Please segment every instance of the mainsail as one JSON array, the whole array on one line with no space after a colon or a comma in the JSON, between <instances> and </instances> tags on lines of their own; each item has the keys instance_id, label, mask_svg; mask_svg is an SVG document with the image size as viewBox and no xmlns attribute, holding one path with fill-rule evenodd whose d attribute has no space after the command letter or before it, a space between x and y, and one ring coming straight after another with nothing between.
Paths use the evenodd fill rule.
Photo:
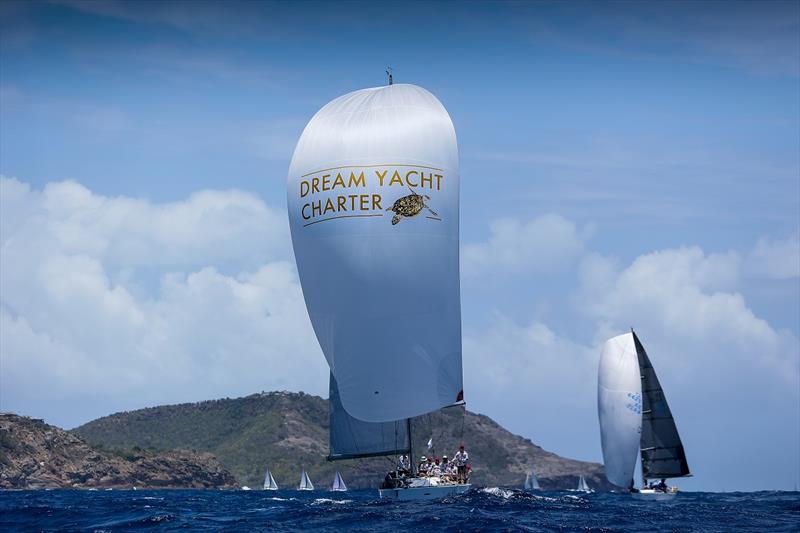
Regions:
<instances>
[{"instance_id":1,"label":"mainsail","mask_svg":"<svg viewBox=\"0 0 800 533\"><path fill-rule=\"evenodd\" d=\"M459 165L455 130L446 109L431 93L415 85L397 84L361 90L339 97L326 105L309 121L296 146L287 181L288 212L294 251L305 301L314 330L337 383L341 404L349 415L364 422L393 422L428 413L463 400L459 274ZM413 374L413 384L398 378Z\"/></svg>"},{"instance_id":2,"label":"mainsail","mask_svg":"<svg viewBox=\"0 0 800 533\"><path fill-rule=\"evenodd\" d=\"M598 412L601 434L601 440L606 477L613 484L624 487L632 487L637 453L640 446L640 436L642 428L642 385L636 349L632 332L609 339L605 344L600 360L598 374Z\"/></svg>"},{"instance_id":3,"label":"mainsail","mask_svg":"<svg viewBox=\"0 0 800 533\"><path fill-rule=\"evenodd\" d=\"M341 403L336 379L331 372L329 389L330 449L329 460L336 460L410 453L410 443L407 420L377 423L361 421L349 415Z\"/></svg>"},{"instance_id":4,"label":"mainsail","mask_svg":"<svg viewBox=\"0 0 800 533\"><path fill-rule=\"evenodd\" d=\"M650 360L643 346L636 335L632 331L641 374L642 402L641 458L643 479L672 478L686 476L690 473L683 446L665 396Z\"/></svg>"},{"instance_id":5,"label":"mainsail","mask_svg":"<svg viewBox=\"0 0 800 533\"><path fill-rule=\"evenodd\" d=\"M577 490L580 491L586 492L590 492L591 490L586 481L583 475L581 475L579 481L578 487Z\"/></svg>"},{"instance_id":6,"label":"mainsail","mask_svg":"<svg viewBox=\"0 0 800 533\"><path fill-rule=\"evenodd\" d=\"M265 475L263 487L264 490L278 490L278 486L274 478L269 470L267 468Z\"/></svg>"},{"instance_id":7,"label":"mainsail","mask_svg":"<svg viewBox=\"0 0 800 533\"><path fill-rule=\"evenodd\" d=\"M337 471L330 491L348 491L347 487L343 479L338 471Z\"/></svg>"}]
</instances>

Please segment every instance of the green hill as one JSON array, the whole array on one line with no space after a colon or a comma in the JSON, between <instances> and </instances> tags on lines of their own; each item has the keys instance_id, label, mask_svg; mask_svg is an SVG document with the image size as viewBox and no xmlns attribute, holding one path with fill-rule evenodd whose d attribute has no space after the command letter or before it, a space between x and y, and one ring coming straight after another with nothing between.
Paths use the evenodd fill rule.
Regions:
<instances>
[{"instance_id":1,"label":"green hill","mask_svg":"<svg viewBox=\"0 0 800 533\"><path fill-rule=\"evenodd\" d=\"M319 489L330 485L336 470L340 471L348 485L354 488L376 487L392 464L390 457L328 462L328 401L322 398L301 393L274 392L251 395L243 398L214 400L196 403L154 407L106 416L74 429L75 433L93 445L113 449L141 448L159 450L188 449L213 453L241 484L256 487L262 483L264 470L269 467L281 487L292 487L298 485L301 469L305 468ZM515 486L521 484L528 469L534 465L543 488L575 488L582 473L593 488L610 488L599 464L567 459L546 451L523 438L512 434L487 417L458 408L451 408L415 419L413 423L415 448L425 453L424 444L433 435L437 455L453 453L462 440L470 453L473 470L472 483L485 486Z\"/></svg>"}]
</instances>

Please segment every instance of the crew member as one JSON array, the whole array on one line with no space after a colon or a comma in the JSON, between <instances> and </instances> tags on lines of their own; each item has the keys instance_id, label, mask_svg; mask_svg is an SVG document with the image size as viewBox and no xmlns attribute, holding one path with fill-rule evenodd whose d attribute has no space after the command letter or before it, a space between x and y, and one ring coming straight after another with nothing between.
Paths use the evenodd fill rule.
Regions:
<instances>
[{"instance_id":1,"label":"crew member","mask_svg":"<svg viewBox=\"0 0 800 533\"><path fill-rule=\"evenodd\" d=\"M457 481L460 483L466 483L467 474L466 473L469 460L469 456L465 449L463 443L459 447L459 451L455 455L453 459L457 469Z\"/></svg>"}]
</instances>

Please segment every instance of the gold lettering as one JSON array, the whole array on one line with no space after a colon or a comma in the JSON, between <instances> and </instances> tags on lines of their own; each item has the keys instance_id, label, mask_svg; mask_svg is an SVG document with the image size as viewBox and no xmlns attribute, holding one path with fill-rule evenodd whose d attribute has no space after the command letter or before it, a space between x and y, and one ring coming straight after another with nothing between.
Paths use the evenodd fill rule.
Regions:
<instances>
[{"instance_id":1,"label":"gold lettering","mask_svg":"<svg viewBox=\"0 0 800 533\"><path fill-rule=\"evenodd\" d=\"M317 216L322 214L321 202L319 201L314 201L316 202L312 202L312 217Z\"/></svg>"},{"instance_id":2,"label":"gold lettering","mask_svg":"<svg viewBox=\"0 0 800 533\"><path fill-rule=\"evenodd\" d=\"M403 181L398 171L396 170L395 170L389 183L389 187L395 184L395 182L396 182L402 186L403 185Z\"/></svg>"},{"instance_id":3,"label":"gold lettering","mask_svg":"<svg viewBox=\"0 0 800 533\"><path fill-rule=\"evenodd\" d=\"M314 177L313 176L311 184L312 182L311 188L312 192L318 193L319 191L319 179L318 177Z\"/></svg>"},{"instance_id":4,"label":"gold lettering","mask_svg":"<svg viewBox=\"0 0 800 533\"><path fill-rule=\"evenodd\" d=\"M421 187L425 187L426 181L428 184L428 188L432 188L432 184L433 178L432 173L427 173L427 177L425 172L421 173L421 178L420 185Z\"/></svg>"},{"instance_id":5,"label":"gold lettering","mask_svg":"<svg viewBox=\"0 0 800 533\"><path fill-rule=\"evenodd\" d=\"M335 211L335 207L331 199L329 198L328 198L324 209L323 214L327 214L330 211Z\"/></svg>"},{"instance_id":6,"label":"gold lettering","mask_svg":"<svg viewBox=\"0 0 800 533\"><path fill-rule=\"evenodd\" d=\"M440 184L441 180L443 177L442 175L436 174L435 177L437 178L436 189L439 190L440 190Z\"/></svg>"},{"instance_id":7,"label":"gold lettering","mask_svg":"<svg viewBox=\"0 0 800 533\"><path fill-rule=\"evenodd\" d=\"M369 210L369 195L363 194L361 195L360 196L360 210L364 211Z\"/></svg>"},{"instance_id":8,"label":"gold lettering","mask_svg":"<svg viewBox=\"0 0 800 533\"><path fill-rule=\"evenodd\" d=\"M346 197L342 196L338 196L337 198L337 202L338 204L337 209L340 211L345 211L347 210L345 204L346 201Z\"/></svg>"},{"instance_id":9,"label":"gold lettering","mask_svg":"<svg viewBox=\"0 0 800 533\"><path fill-rule=\"evenodd\" d=\"M349 187L358 186L366 187L365 178L363 170L357 178L356 178L354 173L352 171L350 174ZM381 184L382 186L382 179ZM385 171L384 174L385 177Z\"/></svg>"},{"instance_id":10,"label":"gold lettering","mask_svg":"<svg viewBox=\"0 0 800 533\"><path fill-rule=\"evenodd\" d=\"M300 196L301 198L307 195L310 189L310 184L306 181L305 180L300 182Z\"/></svg>"},{"instance_id":11,"label":"gold lettering","mask_svg":"<svg viewBox=\"0 0 800 533\"><path fill-rule=\"evenodd\" d=\"M311 205L309 204L305 204L302 208L301 210L301 214L304 219L307 220L311 218L311 217L306 215L306 208L307 208Z\"/></svg>"},{"instance_id":12,"label":"gold lettering","mask_svg":"<svg viewBox=\"0 0 800 533\"><path fill-rule=\"evenodd\" d=\"M322 190L325 191L330 190L329 182L330 174L328 174L322 176Z\"/></svg>"},{"instance_id":13,"label":"gold lettering","mask_svg":"<svg viewBox=\"0 0 800 533\"><path fill-rule=\"evenodd\" d=\"M351 201L351 210L354 211L356 210L356 200L358 197L358 195L349 195L348 197Z\"/></svg>"},{"instance_id":14,"label":"gold lettering","mask_svg":"<svg viewBox=\"0 0 800 533\"><path fill-rule=\"evenodd\" d=\"M383 182L385 177L388 172L388 169L383 171L383 173L381 173L377 170L375 170L375 173L379 180L380 187L381 186L383 186Z\"/></svg>"},{"instance_id":15,"label":"gold lettering","mask_svg":"<svg viewBox=\"0 0 800 533\"><path fill-rule=\"evenodd\" d=\"M343 189L345 186L345 182L341 174L342 173L337 173L337 175L332 186L332 189L334 189L338 186L342 187Z\"/></svg>"},{"instance_id":16,"label":"gold lettering","mask_svg":"<svg viewBox=\"0 0 800 533\"><path fill-rule=\"evenodd\" d=\"M409 186L414 187L418 187L418 183L415 183L411 181L410 177L412 174L417 175L419 174L418 171L412 170L406 173L406 181Z\"/></svg>"},{"instance_id":17,"label":"gold lettering","mask_svg":"<svg viewBox=\"0 0 800 533\"><path fill-rule=\"evenodd\" d=\"M381 195L377 194L373 194L372 197L372 210L376 210L381 211L383 210L380 203L381 201Z\"/></svg>"}]
</instances>

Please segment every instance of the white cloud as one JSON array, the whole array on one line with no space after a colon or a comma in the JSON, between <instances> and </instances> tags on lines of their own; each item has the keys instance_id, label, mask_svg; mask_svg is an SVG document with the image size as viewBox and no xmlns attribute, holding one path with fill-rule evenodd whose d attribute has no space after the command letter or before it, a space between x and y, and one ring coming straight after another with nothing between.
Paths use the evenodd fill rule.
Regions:
<instances>
[{"instance_id":1,"label":"white cloud","mask_svg":"<svg viewBox=\"0 0 800 533\"><path fill-rule=\"evenodd\" d=\"M760 238L753 249L747 257L745 266L747 274L757 277L772 279L791 279L800 277L800 232L783 240L776 240L765 237Z\"/></svg>"},{"instance_id":2,"label":"white cloud","mask_svg":"<svg viewBox=\"0 0 800 533\"><path fill-rule=\"evenodd\" d=\"M583 251L584 244L591 234L591 226L580 229L572 222L557 214L546 214L525 222L509 219L494 220L490 225L490 236L486 242L467 244L462 247L461 256L462 273L466 278L488 273L496 274L529 272L540 273L552 272L573 263Z\"/></svg>"},{"instance_id":3,"label":"white cloud","mask_svg":"<svg viewBox=\"0 0 800 533\"><path fill-rule=\"evenodd\" d=\"M37 192L15 179L2 178L2 256L0 262L2 337L0 388L2 409L33 409L53 422L70 425L107 413L108 405L136 406L246 394L261 390L289 389L326 393L327 371L307 317L297 276L290 259L286 218L254 196L240 191L201 191L180 202L159 205L140 199L103 197L72 181L52 184ZM78 413L70 409L71 402L86 394L94 398L93 406ZM226 265L232 272L224 273L215 265Z\"/></svg>"}]
</instances>

